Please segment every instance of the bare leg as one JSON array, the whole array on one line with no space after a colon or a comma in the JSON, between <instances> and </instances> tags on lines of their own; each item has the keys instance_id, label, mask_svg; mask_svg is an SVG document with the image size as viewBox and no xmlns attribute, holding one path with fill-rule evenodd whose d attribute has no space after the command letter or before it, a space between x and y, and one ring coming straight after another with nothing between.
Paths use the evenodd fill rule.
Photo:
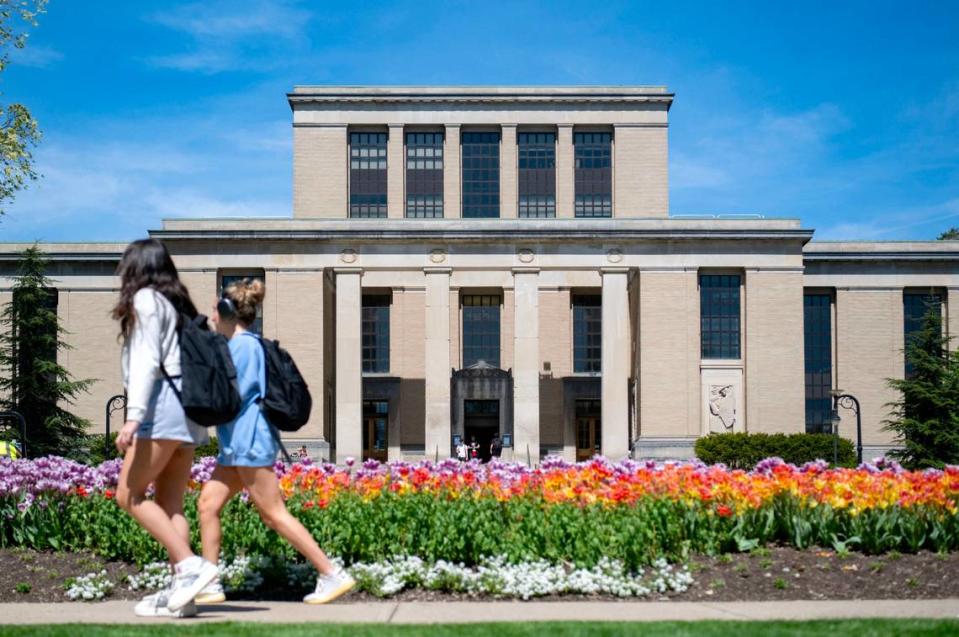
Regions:
<instances>
[{"instance_id":1,"label":"bare leg","mask_svg":"<svg viewBox=\"0 0 959 637\"><path fill-rule=\"evenodd\" d=\"M218 563L222 538L221 522L220 517L223 509L230 499L243 488L243 484L235 467L225 467L217 465L210 479L202 488L198 503L203 557L212 563Z\"/></svg>"},{"instance_id":2,"label":"bare leg","mask_svg":"<svg viewBox=\"0 0 959 637\"><path fill-rule=\"evenodd\" d=\"M301 523L288 512L281 497L278 481L272 467L237 467L240 476L260 514L263 522L283 537L307 559L322 575L330 575L335 572L335 568L313 538Z\"/></svg>"},{"instance_id":3,"label":"bare leg","mask_svg":"<svg viewBox=\"0 0 959 637\"><path fill-rule=\"evenodd\" d=\"M146 491L150 483L156 481L167 467L176 452L182 445L181 441L138 439L127 449L119 480L116 497L117 503L126 511L166 549L172 562L177 563L193 555L188 540L183 537L166 511L154 501L146 498ZM159 490L165 489L166 485L158 485Z\"/></svg>"},{"instance_id":4,"label":"bare leg","mask_svg":"<svg viewBox=\"0 0 959 637\"><path fill-rule=\"evenodd\" d=\"M189 524L185 516L183 506L185 490L189 481L193 457L193 448L180 446L173 454L166 466L155 480L155 493L154 500L169 516L178 534L189 544L190 538Z\"/></svg>"}]
</instances>

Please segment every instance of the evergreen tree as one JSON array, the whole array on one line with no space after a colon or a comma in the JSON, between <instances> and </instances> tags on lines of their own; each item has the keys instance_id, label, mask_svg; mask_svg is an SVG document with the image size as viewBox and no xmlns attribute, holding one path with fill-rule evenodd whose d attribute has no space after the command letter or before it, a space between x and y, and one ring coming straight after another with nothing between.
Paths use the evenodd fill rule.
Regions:
<instances>
[{"instance_id":1,"label":"evergreen tree","mask_svg":"<svg viewBox=\"0 0 959 637\"><path fill-rule=\"evenodd\" d=\"M905 351L909 361L910 372L906 379L887 379L889 386L900 393L900 399L886 406L891 408L890 417L883 422L885 430L895 432L901 449L890 453L906 467L917 469L932 467L940 468L947 464L959 464L959 352L948 350L948 338L943 335L940 306L933 303L925 313L920 330L914 333L907 343Z\"/></svg>"},{"instance_id":2,"label":"evergreen tree","mask_svg":"<svg viewBox=\"0 0 959 637\"><path fill-rule=\"evenodd\" d=\"M84 438L89 422L66 411L63 406L73 404L76 397L92 385L93 380L74 380L69 372L57 362L57 352L70 348L61 338L67 333L60 327L54 296L56 292L45 275L48 262L39 248L34 246L22 252L11 301L6 304L0 314L0 408L17 410L25 417L27 424L27 452L32 456L55 454L82 459L84 454Z\"/></svg>"},{"instance_id":3,"label":"evergreen tree","mask_svg":"<svg viewBox=\"0 0 959 637\"><path fill-rule=\"evenodd\" d=\"M955 227L951 227L947 230L942 232L937 238L939 240L959 240L959 228Z\"/></svg>"}]
</instances>

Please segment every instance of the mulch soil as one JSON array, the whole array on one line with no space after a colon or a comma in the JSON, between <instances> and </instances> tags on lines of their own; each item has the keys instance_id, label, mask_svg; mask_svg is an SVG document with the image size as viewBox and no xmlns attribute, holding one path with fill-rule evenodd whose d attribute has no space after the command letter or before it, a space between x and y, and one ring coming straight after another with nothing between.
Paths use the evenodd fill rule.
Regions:
<instances>
[{"instance_id":1,"label":"mulch soil","mask_svg":"<svg viewBox=\"0 0 959 637\"><path fill-rule=\"evenodd\" d=\"M686 593L652 596L648 600L719 601L744 601L846 599L926 599L959 597L959 553L941 555L932 553L906 554L891 553L875 556L852 553L841 555L833 551L814 549L800 551L790 548L775 547L747 553L716 556L694 556L688 565L695 581ZM56 553L0 548L0 602L67 602L65 583L68 579L105 569L116 584L110 599L139 599L145 592L128 590L124 577L138 570L129 564L106 561L90 553ZM402 592L391 599L398 601L443 601L481 599L475 596L414 590ZM288 590L276 590L244 597L248 599L271 600L296 599L302 593ZM619 600L605 596L559 595L536 599L543 601L588 600ZM379 599L365 593L353 593L342 601L368 601Z\"/></svg>"}]
</instances>

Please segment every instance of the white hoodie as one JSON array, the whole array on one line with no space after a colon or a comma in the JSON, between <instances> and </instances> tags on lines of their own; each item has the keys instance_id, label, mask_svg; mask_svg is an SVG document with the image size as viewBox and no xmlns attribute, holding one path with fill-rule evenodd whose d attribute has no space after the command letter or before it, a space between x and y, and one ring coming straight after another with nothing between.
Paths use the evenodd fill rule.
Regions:
<instances>
[{"instance_id":1,"label":"white hoodie","mask_svg":"<svg viewBox=\"0 0 959 637\"><path fill-rule=\"evenodd\" d=\"M161 360L169 376L181 375L179 339L177 330L178 314L169 300L152 288L148 287L138 290L134 297L135 321L133 331L123 344L121 359L122 376L127 392L127 421L142 422L147 410L156 380L163 377L160 368Z\"/></svg>"}]
</instances>

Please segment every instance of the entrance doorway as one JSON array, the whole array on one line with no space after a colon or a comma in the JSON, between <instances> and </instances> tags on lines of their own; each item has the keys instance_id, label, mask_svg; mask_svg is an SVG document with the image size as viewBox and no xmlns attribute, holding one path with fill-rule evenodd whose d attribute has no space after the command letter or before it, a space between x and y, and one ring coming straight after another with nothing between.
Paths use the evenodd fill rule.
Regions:
<instances>
[{"instance_id":1,"label":"entrance doorway","mask_svg":"<svg viewBox=\"0 0 959 637\"><path fill-rule=\"evenodd\" d=\"M363 402L362 412L363 422L363 460L374 459L383 462L387 462L387 441L389 406L389 401L381 401L371 400Z\"/></svg>"},{"instance_id":2,"label":"entrance doorway","mask_svg":"<svg viewBox=\"0 0 959 637\"><path fill-rule=\"evenodd\" d=\"M601 452L601 400L576 400L575 406L576 420L576 461L588 460Z\"/></svg>"},{"instance_id":3,"label":"entrance doorway","mask_svg":"<svg viewBox=\"0 0 959 637\"><path fill-rule=\"evenodd\" d=\"M500 422L500 402L496 400L464 400L465 428L465 441L467 445L472 445L474 441L479 445L478 456L482 462L488 462L491 457L490 447L493 437L499 434Z\"/></svg>"}]
</instances>

